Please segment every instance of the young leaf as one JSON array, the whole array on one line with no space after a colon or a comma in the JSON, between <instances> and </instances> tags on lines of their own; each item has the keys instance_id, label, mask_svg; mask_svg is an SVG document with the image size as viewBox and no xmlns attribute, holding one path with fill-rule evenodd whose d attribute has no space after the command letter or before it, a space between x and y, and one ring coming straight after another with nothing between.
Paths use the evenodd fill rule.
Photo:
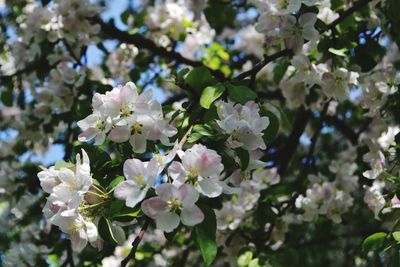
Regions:
<instances>
[{"instance_id":1,"label":"young leaf","mask_svg":"<svg viewBox=\"0 0 400 267\"><path fill-rule=\"evenodd\" d=\"M346 57L347 48L346 50L345 48L341 49L329 48L328 51L333 54L338 55L336 56Z\"/></svg>"},{"instance_id":2,"label":"young leaf","mask_svg":"<svg viewBox=\"0 0 400 267\"><path fill-rule=\"evenodd\" d=\"M215 83L215 81L210 72L206 67L197 67L190 71L187 75L185 79L186 85L187 83L190 87L195 89L196 91L201 92L205 87L210 86Z\"/></svg>"},{"instance_id":3,"label":"young leaf","mask_svg":"<svg viewBox=\"0 0 400 267\"><path fill-rule=\"evenodd\" d=\"M247 102L251 100L255 100L257 98L257 94L248 87L246 86L240 85L236 85L228 84L227 86L228 90L228 94L231 99L241 104L245 104Z\"/></svg>"},{"instance_id":4,"label":"young leaf","mask_svg":"<svg viewBox=\"0 0 400 267\"><path fill-rule=\"evenodd\" d=\"M209 109L212 103L222 95L225 90L225 87L221 84L220 83L214 86L209 86L204 89L200 98L200 104L203 108L208 109Z\"/></svg>"},{"instance_id":5,"label":"young leaf","mask_svg":"<svg viewBox=\"0 0 400 267\"><path fill-rule=\"evenodd\" d=\"M117 185L123 181L124 181L125 178L122 176L118 176L113 180L112 180L108 187L105 189L109 192L113 191L116 187Z\"/></svg>"},{"instance_id":6,"label":"young leaf","mask_svg":"<svg viewBox=\"0 0 400 267\"><path fill-rule=\"evenodd\" d=\"M246 252L240 255L237 260L237 263L239 267L244 267L248 266L251 261L253 257L253 255L252 251L246 251Z\"/></svg>"},{"instance_id":7,"label":"young leaf","mask_svg":"<svg viewBox=\"0 0 400 267\"><path fill-rule=\"evenodd\" d=\"M375 233L367 237L363 242L362 246L362 250L365 252L371 251L377 249L382 246L383 243L387 235L386 233L382 232L377 232L379 233Z\"/></svg>"},{"instance_id":8,"label":"young leaf","mask_svg":"<svg viewBox=\"0 0 400 267\"><path fill-rule=\"evenodd\" d=\"M236 148L235 151L240 160L242 170L246 170L249 164L250 156L249 157L249 152L247 150L240 148Z\"/></svg>"},{"instance_id":9,"label":"young leaf","mask_svg":"<svg viewBox=\"0 0 400 267\"><path fill-rule=\"evenodd\" d=\"M102 239L107 242L114 245L117 245L118 243L117 239L114 233L109 220L103 217L101 217L99 221L98 228L99 233Z\"/></svg>"},{"instance_id":10,"label":"young leaf","mask_svg":"<svg viewBox=\"0 0 400 267\"><path fill-rule=\"evenodd\" d=\"M394 239L398 242L400 242L400 231L395 231L397 232L393 232L392 235Z\"/></svg>"},{"instance_id":11,"label":"young leaf","mask_svg":"<svg viewBox=\"0 0 400 267\"><path fill-rule=\"evenodd\" d=\"M262 115L268 117L269 121L269 124L267 128L264 132L264 138L268 144L269 143L272 142L276 137L279 131L279 120L277 116L272 112L268 110L264 110L263 112L262 110Z\"/></svg>"},{"instance_id":12,"label":"young leaf","mask_svg":"<svg viewBox=\"0 0 400 267\"><path fill-rule=\"evenodd\" d=\"M74 164L70 162L66 162L62 160L58 160L55 164L54 168L57 170L60 170L62 168L73 168L75 165Z\"/></svg>"},{"instance_id":13,"label":"young leaf","mask_svg":"<svg viewBox=\"0 0 400 267\"><path fill-rule=\"evenodd\" d=\"M198 246L200 250L204 260L205 266L210 266L214 260L217 254L216 235L216 217L214 211L208 207L202 206L201 208L203 212L205 217L203 222L195 226L193 232L195 236L195 242L197 246Z\"/></svg>"}]
</instances>

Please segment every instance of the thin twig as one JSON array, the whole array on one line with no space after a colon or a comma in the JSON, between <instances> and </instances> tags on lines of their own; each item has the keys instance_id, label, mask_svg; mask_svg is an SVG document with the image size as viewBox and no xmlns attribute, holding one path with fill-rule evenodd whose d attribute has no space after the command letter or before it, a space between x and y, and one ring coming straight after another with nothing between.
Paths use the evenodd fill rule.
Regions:
<instances>
[{"instance_id":1,"label":"thin twig","mask_svg":"<svg viewBox=\"0 0 400 267\"><path fill-rule=\"evenodd\" d=\"M126 267L129 262L129 261L135 257L135 254L138 246L143 238L144 235L149 225L150 221L151 220L147 218L142 227L138 235L132 243L132 247L129 254L128 255L121 263L121 267Z\"/></svg>"}]
</instances>

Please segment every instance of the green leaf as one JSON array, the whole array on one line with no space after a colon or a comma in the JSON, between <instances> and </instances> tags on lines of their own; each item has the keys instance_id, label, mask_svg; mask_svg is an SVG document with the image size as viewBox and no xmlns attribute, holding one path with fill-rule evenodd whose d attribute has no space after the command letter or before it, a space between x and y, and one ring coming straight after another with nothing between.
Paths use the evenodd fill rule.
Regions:
<instances>
[{"instance_id":1,"label":"green leaf","mask_svg":"<svg viewBox=\"0 0 400 267\"><path fill-rule=\"evenodd\" d=\"M117 245L118 243L117 239L114 233L109 220L103 217L101 217L99 221L98 228L99 233L102 239L107 242L114 245Z\"/></svg>"},{"instance_id":2,"label":"green leaf","mask_svg":"<svg viewBox=\"0 0 400 267\"><path fill-rule=\"evenodd\" d=\"M276 137L279 131L279 120L277 116L272 112L268 110L264 110L260 113L262 113L262 115L268 117L269 121L269 125L268 126L264 132L264 136L263 137L266 142L267 143L271 143Z\"/></svg>"},{"instance_id":3,"label":"green leaf","mask_svg":"<svg viewBox=\"0 0 400 267\"><path fill-rule=\"evenodd\" d=\"M237 263L239 267L245 267L249 265L253 257L253 255L252 251L246 251L246 252L240 255L237 260Z\"/></svg>"},{"instance_id":4,"label":"green leaf","mask_svg":"<svg viewBox=\"0 0 400 267\"><path fill-rule=\"evenodd\" d=\"M57 170L60 170L62 168L68 168L70 169L75 167L75 164L74 164L70 162L66 162L63 160L58 160L55 164L54 168Z\"/></svg>"},{"instance_id":5,"label":"green leaf","mask_svg":"<svg viewBox=\"0 0 400 267\"><path fill-rule=\"evenodd\" d=\"M341 49L329 48L328 50L329 52L338 56L345 57L347 56L346 53L348 50L345 48Z\"/></svg>"},{"instance_id":6,"label":"green leaf","mask_svg":"<svg viewBox=\"0 0 400 267\"><path fill-rule=\"evenodd\" d=\"M6 90L1 93L1 99L2 103L6 106L12 106L13 104L13 95L12 90Z\"/></svg>"},{"instance_id":7,"label":"green leaf","mask_svg":"<svg viewBox=\"0 0 400 267\"><path fill-rule=\"evenodd\" d=\"M213 85L215 83L215 79L212 76L210 72L206 67L202 66L203 67L197 67L191 70L187 75L185 79L186 85L187 83L190 87L195 89L196 91L201 92L205 87Z\"/></svg>"},{"instance_id":8,"label":"green leaf","mask_svg":"<svg viewBox=\"0 0 400 267\"><path fill-rule=\"evenodd\" d=\"M393 232L392 235L395 240L400 243L400 231L395 231L397 232Z\"/></svg>"},{"instance_id":9,"label":"green leaf","mask_svg":"<svg viewBox=\"0 0 400 267\"><path fill-rule=\"evenodd\" d=\"M275 105L274 105L278 110L280 114L280 120L282 124L283 129L284 129L290 132L292 131L292 125L289 119L286 114L279 106Z\"/></svg>"},{"instance_id":10,"label":"green leaf","mask_svg":"<svg viewBox=\"0 0 400 267\"><path fill-rule=\"evenodd\" d=\"M210 137L215 135L215 134L212 127L211 126L206 124L204 125L203 125L198 124L194 126L191 133L188 138L188 143L193 143L197 141L203 137L203 136L207 136Z\"/></svg>"},{"instance_id":11,"label":"green leaf","mask_svg":"<svg viewBox=\"0 0 400 267\"><path fill-rule=\"evenodd\" d=\"M378 249L382 246L387 234L383 232L379 232L371 235L364 240L362 246L362 250L365 252L367 252Z\"/></svg>"},{"instance_id":12,"label":"green leaf","mask_svg":"<svg viewBox=\"0 0 400 267\"><path fill-rule=\"evenodd\" d=\"M252 259L248 265L248 267L265 267L265 266L264 264L260 264L260 263L258 258L254 258L256 259Z\"/></svg>"},{"instance_id":13,"label":"green leaf","mask_svg":"<svg viewBox=\"0 0 400 267\"><path fill-rule=\"evenodd\" d=\"M204 214L204 218L203 222L195 226L193 232L195 237L194 239L196 244L200 250L204 260L205 266L210 266L214 260L217 254L216 235L216 218L215 214L213 210L206 206L200 206Z\"/></svg>"},{"instance_id":14,"label":"green leaf","mask_svg":"<svg viewBox=\"0 0 400 267\"><path fill-rule=\"evenodd\" d=\"M231 99L241 104L244 104L249 101L254 100L257 98L257 94L248 87L243 85L236 85L228 84L227 86L228 90L228 94Z\"/></svg>"},{"instance_id":15,"label":"green leaf","mask_svg":"<svg viewBox=\"0 0 400 267\"><path fill-rule=\"evenodd\" d=\"M242 148L236 148L235 151L240 160L241 164L241 168L242 170L246 170L249 164L250 156L248 151Z\"/></svg>"},{"instance_id":16,"label":"green leaf","mask_svg":"<svg viewBox=\"0 0 400 267\"><path fill-rule=\"evenodd\" d=\"M133 208L127 207L125 205L125 201L123 200L119 200L115 199L117 200L113 200L111 204L109 209L108 216L114 220L116 220L122 222L129 222L140 215L141 214L141 210L139 204L138 206Z\"/></svg>"},{"instance_id":17,"label":"green leaf","mask_svg":"<svg viewBox=\"0 0 400 267\"><path fill-rule=\"evenodd\" d=\"M119 184L123 181L125 180L124 176L118 176L113 180L112 180L108 187L105 189L109 192L113 191L117 186Z\"/></svg>"},{"instance_id":18,"label":"green leaf","mask_svg":"<svg viewBox=\"0 0 400 267\"><path fill-rule=\"evenodd\" d=\"M236 10L230 5L228 0L226 3L222 3L217 1L209 1L209 5L205 8L204 12L205 16L211 27L212 27L219 33L227 26L233 23L236 17Z\"/></svg>"},{"instance_id":19,"label":"green leaf","mask_svg":"<svg viewBox=\"0 0 400 267\"><path fill-rule=\"evenodd\" d=\"M204 89L201 95L200 100L200 104L203 108L208 109L209 109L212 103L222 95L225 90L225 87L221 84L220 83L214 86L209 86Z\"/></svg>"}]
</instances>

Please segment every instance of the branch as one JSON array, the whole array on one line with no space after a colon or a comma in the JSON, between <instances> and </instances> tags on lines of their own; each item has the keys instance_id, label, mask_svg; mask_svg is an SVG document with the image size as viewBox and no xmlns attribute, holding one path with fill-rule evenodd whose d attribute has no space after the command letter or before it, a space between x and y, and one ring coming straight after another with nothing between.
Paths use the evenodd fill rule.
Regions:
<instances>
[{"instance_id":1,"label":"branch","mask_svg":"<svg viewBox=\"0 0 400 267\"><path fill-rule=\"evenodd\" d=\"M158 55L169 59L174 60L180 63L195 67L204 66L202 62L189 59L184 57L179 53L172 50L167 50L166 48L158 46L151 40L137 33L135 34L130 34L124 31L119 30L112 22L106 23L97 17L93 19L93 22L99 24L101 27L102 32L111 37L119 40L126 43L133 44L138 47L146 49ZM207 67L212 74L217 78L222 81L227 80L223 73L209 68Z\"/></svg>"},{"instance_id":2,"label":"branch","mask_svg":"<svg viewBox=\"0 0 400 267\"><path fill-rule=\"evenodd\" d=\"M292 131L287 140L284 146L279 149L279 153L276 159L279 164L279 172L281 176L284 173L292 157L297 149L299 142L299 140L305 129L308 122L311 117L311 111L307 110L302 106L297 113L296 118L294 122Z\"/></svg>"},{"instance_id":3,"label":"branch","mask_svg":"<svg viewBox=\"0 0 400 267\"><path fill-rule=\"evenodd\" d=\"M126 267L130 260L134 258L137 248L143 238L144 235L149 225L150 221L151 220L147 218L142 227L138 235L132 243L132 247L129 254L128 255L121 263L121 267Z\"/></svg>"},{"instance_id":4,"label":"branch","mask_svg":"<svg viewBox=\"0 0 400 267\"><path fill-rule=\"evenodd\" d=\"M343 136L347 138L353 145L356 145L358 143L358 139L359 135L355 132L354 132L352 128L347 125L343 120L341 120L334 116L326 116L325 121L329 124L333 126L339 131L343 134Z\"/></svg>"},{"instance_id":5,"label":"branch","mask_svg":"<svg viewBox=\"0 0 400 267\"><path fill-rule=\"evenodd\" d=\"M348 17L352 15L352 14L366 6L368 3L372 1L373 0L361 0L359 1L354 3L353 6L341 13L339 17L328 25L327 26L327 30L331 30L335 28L336 26L342 22Z\"/></svg>"},{"instance_id":6,"label":"branch","mask_svg":"<svg viewBox=\"0 0 400 267\"><path fill-rule=\"evenodd\" d=\"M70 240L65 239L67 242L66 247L67 245L67 257L63 264L62 263L61 267L64 267L68 265L68 263L70 267L74 267L75 266L73 258L73 254L72 247Z\"/></svg>"}]
</instances>

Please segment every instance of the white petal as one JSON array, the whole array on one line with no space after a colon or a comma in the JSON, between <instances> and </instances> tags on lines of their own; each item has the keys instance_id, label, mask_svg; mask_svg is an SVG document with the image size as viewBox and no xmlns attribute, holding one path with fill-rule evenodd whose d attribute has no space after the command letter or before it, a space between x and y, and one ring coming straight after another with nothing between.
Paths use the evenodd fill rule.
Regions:
<instances>
[{"instance_id":1,"label":"white petal","mask_svg":"<svg viewBox=\"0 0 400 267\"><path fill-rule=\"evenodd\" d=\"M164 201L159 197L153 197L148 199L147 199L142 202L141 207L142 211L149 217L155 219L158 213L166 212L167 208L167 203Z\"/></svg>"},{"instance_id":2,"label":"white petal","mask_svg":"<svg viewBox=\"0 0 400 267\"><path fill-rule=\"evenodd\" d=\"M180 193L177 188L173 185L168 183L165 183L160 185L156 188L156 192L157 194L162 200L167 201L175 199L180 199Z\"/></svg>"},{"instance_id":3,"label":"white petal","mask_svg":"<svg viewBox=\"0 0 400 267\"><path fill-rule=\"evenodd\" d=\"M135 178L138 177L144 177L146 174L146 170L143 162L137 159L129 159L125 161L123 168L124 176L129 180L135 181Z\"/></svg>"},{"instance_id":4,"label":"white petal","mask_svg":"<svg viewBox=\"0 0 400 267\"><path fill-rule=\"evenodd\" d=\"M117 127L112 130L111 131L109 134L109 138L114 142L120 143L128 141L131 133L129 127L125 126L120 126L122 127Z\"/></svg>"},{"instance_id":5,"label":"white petal","mask_svg":"<svg viewBox=\"0 0 400 267\"><path fill-rule=\"evenodd\" d=\"M186 207L181 210L181 219L182 223L188 226L192 226L201 223L204 219L204 215L202 211L195 205L191 206L193 207Z\"/></svg>"},{"instance_id":6,"label":"white petal","mask_svg":"<svg viewBox=\"0 0 400 267\"><path fill-rule=\"evenodd\" d=\"M170 212L165 212L158 214L156 218L156 222L157 228L158 228L166 232L171 232L176 228L178 227L179 223L179 217L177 214Z\"/></svg>"},{"instance_id":7,"label":"white petal","mask_svg":"<svg viewBox=\"0 0 400 267\"><path fill-rule=\"evenodd\" d=\"M129 141L135 153L143 153L146 151L146 147L147 143L145 135L141 134L136 134L132 135Z\"/></svg>"},{"instance_id":8,"label":"white petal","mask_svg":"<svg viewBox=\"0 0 400 267\"><path fill-rule=\"evenodd\" d=\"M223 188L219 185L218 181L211 179L204 179L200 181L199 181L198 191L204 195L210 198L214 198L220 196L223 190Z\"/></svg>"},{"instance_id":9,"label":"white petal","mask_svg":"<svg viewBox=\"0 0 400 267\"><path fill-rule=\"evenodd\" d=\"M184 207L188 206L192 206L197 201L199 197L199 194L191 185L187 184L183 184L179 189L181 200Z\"/></svg>"}]
</instances>

